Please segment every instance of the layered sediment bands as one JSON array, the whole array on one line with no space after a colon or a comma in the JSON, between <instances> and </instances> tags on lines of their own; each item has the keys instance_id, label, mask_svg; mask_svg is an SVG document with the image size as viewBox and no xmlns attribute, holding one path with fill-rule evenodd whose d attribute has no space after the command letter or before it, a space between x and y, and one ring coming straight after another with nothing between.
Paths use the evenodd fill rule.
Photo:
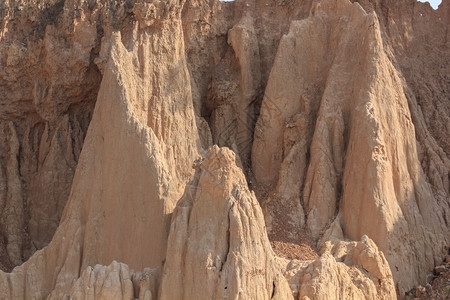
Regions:
<instances>
[{"instance_id":1,"label":"layered sediment bands","mask_svg":"<svg viewBox=\"0 0 450 300\"><path fill-rule=\"evenodd\" d=\"M400 293L410 289L417 281L424 281L436 258L445 255L449 235L444 216L448 215L448 208L439 204L442 199L434 195L420 165L414 128L401 79L386 54L377 17L372 13L368 14L358 5L343 1L321 1L312 8L312 17L298 22L292 22L289 33L281 41L265 93L260 116L256 126L252 160L254 173L259 185L273 187L265 206L268 225L274 227L282 222L294 231L302 223L317 239L337 215L341 215L340 224L346 237L356 241L366 233L385 254L389 262ZM279 204L290 200L288 207L298 207L297 213L285 210L279 214ZM290 197L286 197L285 186L295 184ZM291 219L286 223L286 214Z\"/></svg>"},{"instance_id":2,"label":"layered sediment bands","mask_svg":"<svg viewBox=\"0 0 450 300\"><path fill-rule=\"evenodd\" d=\"M84 269L97 263L107 265L113 260L118 260L138 270L148 267L156 268L162 265L165 253L169 216L182 192L182 188L192 174L192 163L197 156L199 138L197 133L184 51L180 17L181 5L176 1L159 3L160 13L153 18L150 24L137 23L131 36L134 40L129 49L125 49L120 33L113 33L110 38L111 51L106 65L93 118L90 124L72 186L72 190L59 227L51 243L9 274L0 273L0 295L10 299L45 298L49 293L51 298L60 299L67 296L73 283ZM153 9L148 3L135 8L137 16ZM155 118L156 111L160 117Z\"/></svg>"},{"instance_id":3,"label":"layered sediment bands","mask_svg":"<svg viewBox=\"0 0 450 300\"><path fill-rule=\"evenodd\" d=\"M206 154L202 163L197 167L198 171L194 181L187 185L185 193L174 212L170 232L166 259L160 291L160 299L292 299L291 292L286 280L280 272L268 239L261 210L254 194L249 191L242 169L237 166L236 155L230 149L213 146Z\"/></svg>"}]
</instances>

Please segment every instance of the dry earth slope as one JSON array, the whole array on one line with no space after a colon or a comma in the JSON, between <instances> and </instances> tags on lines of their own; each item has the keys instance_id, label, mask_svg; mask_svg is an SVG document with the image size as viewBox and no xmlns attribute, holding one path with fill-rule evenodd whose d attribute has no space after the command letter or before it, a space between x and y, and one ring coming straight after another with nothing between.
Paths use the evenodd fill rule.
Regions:
<instances>
[{"instance_id":1,"label":"dry earth slope","mask_svg":"<svg viewBox=\"0 0 450 300\"><path fill-rule=\"evenodd\" d=\"M418 284L425 285L450 249L450 193L450 1L444 0L437 11L414 0L302 0L237 0L231 3L214 0L7 0L0 3L0 299L315 299L401 299Z\"/></svg>"}]
</instances>

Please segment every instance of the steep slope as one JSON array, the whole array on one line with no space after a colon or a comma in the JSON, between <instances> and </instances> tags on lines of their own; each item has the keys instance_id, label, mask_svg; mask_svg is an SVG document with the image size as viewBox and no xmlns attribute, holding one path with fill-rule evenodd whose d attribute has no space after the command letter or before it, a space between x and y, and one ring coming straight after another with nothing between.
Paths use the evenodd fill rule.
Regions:
<instances>
[{"instance_id":1,"label":"steep slope","mask_svg":"<svg viewBox=\"0 0 450 300\"><path fill-rule=\"evenodd\" d=\"M260 187L269 188L269 194L263 205L270 230L286 230L292 233L301 231L302 225L318 239L337 215L342 216L336 220L347 238L358 240L363 235L369 235L386 255L401 295L417 282L426 280L426 273L434 267L435 258L444 256L448 244L449 232L444 219L449 209L439 205L440 198L435 197L425 179L418 156L414 129L401 79L385 53L378 20L374 14L366 14L361 6L344 1L321 1L313 7L311 18L292 23L289 33L282 39L267 86L259 118L255 130L252 160L254 174Z\"/></svg>"},{"instance_id":2,"label":"steep slope","mask_svg":"<svg viewBox=\"0 0 450 300\"><path fill-rule=\"evenodd\" d=\"M282 35L287 31L292 20L302 19L308 16L312 1L273 1L269 0L259 1L239 1L227 2L188 0L183 11L183 23L186 41L186 47L193 91L193 98L197 114L208 124L210 128L200 128L210 136L210 141L205 146L215 144L228 147L238 153L247 176L251 171L251 152L254 127L258 116L265 85L273 64L275 54Z\"/></svg>"},{"instance_id":3,"label":"steep slope","mask_svg":"<svg viewBox=\"0 0 450 300\"><path fill-rule=\"evenodd\" d=\"M165 253L168 225L170 214L181 194L184 183L188 181L192 173L192 162L196 157L198 139L185 60L180 17L181 5L175 2L160 2L158 15L146 20L151 23L138 22L131 37L129 51L125 48L119 33L113 33L105 43L110 46L109 60L106 66L93 118L89 128L75 176L70 196L59 227L51 243L41 251L36 252L28 261L9 274L0 273L0 295L9 298L43 298L52 292L51 298L59 299L68 293L72 283L86 267L99 263L107 265L114 259L122 261L135 269L161 266ZM152 4L145 3L135 7L137 17L155 9ZM158 118L153 114L158 111Z\"/></svg>"},{"instance_id":4,"label":"steep slope","mask_svg":"<svg viewBox=\"0 0 450 300\"><path fill-rule=\"evenodd\" d=\"M450 7L448 0L444 0L439 6L438 10L433 10L428 3L423 3L416 1L405 1L401 4L397 1L384 0L380 1L371 1L363 0L359 2L367 12L375 11L379 17L383 32L383 36L386 46L387 54L404 78L406 91L414 124L416 125L417 138L423 148L423 166L434 185L440 180L448 191L448 156L450 152L448 134L450 121L450 109L448 105L449 81L450 64L446 58L450 53L449 29ZM443 169L436 159L443 160L446 164L447 170Z\"/></svg>"},{"instance_id":5,"label":"steep slope","mask_svg":"<svg viewBox=\"0 0 450 300\"><path fill-rule=\"evenodd\" d=\"M367 236L363 236L360 242L349 242L336 240L325 243L320 257L313 261L286 260L274 256L268 238L261 209L253 193L249 191L239 161L230 149L213 146L197 166L197 173L193 181L187 185L185 193L178 203L173 215L165 264L160 289L160 299L291 299L291 294L297 299L396 299L395 287L389 265L383 254ZM290 288L281 274L281 269L289 282Z\"/></svg>"},{"instance_id":6,"label":"steep slope","mask_svg":"<svg viewBox=\"0 0 450 300\"><path fill-rule=\"evenodd\" d=\"M449 250L450 187L449 130L450 2L445 0L437 11L414 0L305 0L239 0L224 3L217 0L21 0L0 2L0 270L0 280L0 299L108 299L280 298L321 299L391 299L400 297L417 284L425 285L434 267L440 263Z\"/></svg>"},{"instance_id":7,"label":"steep slope","mask_svg":"<svg viewBox=\"0 0 450 300\"><path fill-rule=\"evenodd\" d=\"M428 3L422 3L415 1L408 1L401 5L396 2L386 0L379 3L366 1L359 1L367 11L375 11L380 17L384 42L387 55L393 63L401 77L415 130L418 146L418 156L426 179L430 184L434 197L442 208L443 216L447 224L449 219L448 210L450 189L449 178L450 166L448 136L450 125L449 86L450 61L446 59L450 54L450 41L448 37L450 26L450 5L448 1L443 1L438 10L433 10Z\"/></svg>"},{"instance_id":8,"label":"steep slope","mask_svg":"<svg viewBox=\"0 0 450 300\"><path fill-rule=\"evenodd\" d=\"M187 185L185 193L174 212L160 291L160 299L291 299L291 291L277 264L267 236L262 213L254 194L249 191L243 172L237 165L235 153L228 149L214 146L206 154L203 161L198 167L198 173L192 183Z\"/></svg>"},{"instance_id":9,"label":"steep slope","mask_svg":"<svg viewBox=\"0 0 450 300\"><path fill-rule=\"evenodd\" d=\"M94 61L100 54L100 42L104 31L110 31L115 23L129 24L129 16L123 13L123 4L110 5L112 1L97 1L94 6L85 1L7 1L0 3L0 187L0 268L7 271L26 260L34 251L47 245L57 228L70 191L73 177L93 110L101 80L101 73Z\"/></svg>"}]
</instances>

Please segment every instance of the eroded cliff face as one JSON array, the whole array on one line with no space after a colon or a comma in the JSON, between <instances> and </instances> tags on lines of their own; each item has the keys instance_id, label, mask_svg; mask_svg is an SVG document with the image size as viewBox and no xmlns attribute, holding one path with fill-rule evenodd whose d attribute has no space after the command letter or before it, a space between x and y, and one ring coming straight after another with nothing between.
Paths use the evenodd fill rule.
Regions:
<instances>
[{"instance_id":1,"label":"eroded cliff face","mask_svg":"<svg viewBox=\"0 0 450 300\"><path fill-rule=\"evenodd\" d=\"M170 214L192 173L192 163L198 156L198 138L185 59L180 16L182 6L175 2L166 3L160 2L158 14L144 22L138 21L130 35L130 44L118 31L105 38L103 46L108 47L108 61L104 66L104 73L93 118L90 124L61 223L50 244L10 274L2 274L1 294L8 298L45 297L51 293L50 298L59 299L67 295L73 282L86 267L101 263L106 265L115 259L127 264L132 268L141 270L146 267L159 268L164 260L168 225ZM141 16L154 9L153 4L143 3L134 7L136 16Z\"/></svg>"},{"instance_id":2,"label":"eroded cliff face","mask_svg":"<svg viewBox=\"0 0 450 300\"><path fill-rule=\"evenodd\" d=\"M206 154L204 160L198 167L198 173L192 182L187 186L186 191L174 212L160 291L160 299L291 299L292 295L287 282L277 264L267 236L261 209L253 193L249 191L242 170L237 167L235 154L230 149L213 146Z\"/></svg>"},{"instance_id":3,"label":"eroded cliff face","mask_svg":"<svg viewBox=\"0 0 450 300\"><path fill-rule=\"evenodd\" d=\"M25 261L33 252L47 245L56 230L70 191L73 177L93 110L102 76L95 62L100 62L104 53L100 53L100 42L105 31L111 31L113 26L122 27L128 25L123 6L116 6L122 13L110 10L108 1L99 1L94 5L87 1L2 1L1 5L0 50L0 129L2 133L0 137L0 188L1 220L0 265L5 271Z\"/></svg>"},{"instance_id":4,"label":"eroded cliff face","mask_svg":"<svg viewBox=\"0 0 450 300\"><path fill-rule=\"evenodd\" d=\"M292 23L289 33L282 38L266 89L259 119L255 129L252 160L255 177L259 185L266 187L273 186L274 193L268 196L264 205L271 230L287 230L292 233L304 227L318 239L337 215L345 237L355 240L366 234L374 240L390 261L399 289L405 291L419 280L423 280L435 263L435 258L446 254L448 241L448 229L445 219L448 213L448 206L441 206L441 196L433 194L419 161L414 128L402 82L384 49L378 20L374 14L366 14L358 4L345 2L323 2L314 6L308 19ZM448 188L442 188L439 192L448 196ZM401 261L410 261L405 266ZM440 165L446 165L441 159Z\"/></svg>"},{"instance_id":5,"label":"eroded cliff face","mask_svg":"<svg viewBox=\"0 0 450 300\"><path fill-rule=\"evenodd\" d=\"M450 127L449 82L449 1L445 1L437 11L413 0L397 1L245 1L225 2L196 0L178 1L3 1L1 7L0 50L0 250L0 298L10 299L136 299L290 299L386 299L401 298L416 285L426 283L428 274L443 260L449 248L450 179L449 138Z\"/></svg>"}]
</instances>

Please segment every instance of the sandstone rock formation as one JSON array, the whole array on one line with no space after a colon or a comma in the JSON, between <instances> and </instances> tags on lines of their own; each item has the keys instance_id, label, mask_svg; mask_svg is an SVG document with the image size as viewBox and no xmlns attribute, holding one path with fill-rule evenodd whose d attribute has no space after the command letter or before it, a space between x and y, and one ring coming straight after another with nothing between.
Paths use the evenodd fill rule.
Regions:
<instances>
[{"instance_id":1,"label":"sandstone rock formation","mask_svg":"<svg viewBox=\"0 0 450 300\"><path fill-rule=\"evenodd\" d=\"M156 292L156 274L155 269L150 269L146 268L143 272L136 272L130 271L127 265L113 261L109 266L95 265L93 268L89 266L83 272L78 280L74 283L70 293L70 299L127 299L152 300Z\"/></svg>"},{"instance_id":2,"label":"sandstone rock formation","mask_svg":"<svg viewBox=\"0 0 450 300\"><path fill-rule=\"evenodd\" d=\"M71 290L70 297L72 299L133 299L134 295L133 286L130 273L129 272L128 266L118 263L114 261L112 264L106 267L99 265L97 265L93 268L89 266L83 272L78 280L76 281Z\"/></svg>"},{"instance_id":3,"label":"sandstone rock formation","mask_svg":"<svg viewBox=\"0 0 450 300\"><path fill-rule=\"evenodd\" d=\"M157 15L156 24L139 29L141 23L136 23L129 49L125 48L120 33L113 33L109 38L110 51L104 73L93 118L90 125L72 186L72 190L59 227L51 243L10 274L0 274L0 294L13 299L51 296L58 299L68 294L69 288L81 271L98 263L106 265L113 260L119 260L136 269L159 267L164 259L169 216L181 194L185 182L190 179L192 162L197 156L197 146L198 140L185 60L180 18L181 6L175 2L161 3L164 14ZM153 9L145 6L136 9L138 14Z\"/></svg>"},{"instance_id":4,"label":"sandstone rock formation","mask_svg":"<svg viewBox=\"0 0 450 300\"><path fill-rule=\"evenodd\" d=\"M385 253L400 291L404 293L413 286L413 282L426 279L426 275L435 263L435 258L445 255L448 242L448 228L445 220L449 207L441 205L442 195L448 195L448 189L441 190L439 195L434 195L423 173L417 152L414 128L402 82L384 49L379 23L375 14L366 14L359 4L342 1L323 1L312 7L312 16L307 19L292 23L289 33L282 38L266 89L259 119L255 129L252 160L255 177L259 185L273 187L274 192L267 197L265 208L270 227L283 227L290 232L300 231L303 225L318 239L337 215L345 237L356 240L367 233Z\"/></svg>"},{"instance_id":5,"label":"sandstone rock formation","mask_svg":"<svg viewBox=\"0 0 450 300\"><path fill-rule=\"evenodd\" d=\"M261 209L254 195L248 189L243 172L236 164L236 156L230 149L214 146L206 154L204 160L198 167L198 173L192 183L187 185L185 193L174 212L170 233L160 292L160 299L290 299L292 295L286 280L282 275L276 263L268 238Z\"/></svg>"},{"instance_id":6,"label":"sandstone rock formation","mask_svg":"<svg viewBox=\"0 0 450 300\"><path fill-rule=\"evenodd\" d=\"M0 186L4 186L4 193L0 193L0 203L6 207L16 207L15 216L16 222L8 222L5 214L0 222L1 233L0 252L2 269L8 270L24 261L35 251L47 245L56 230L70 191L72 181L97 96L101 75L94 61L94 57L99 55L100 44L102 31L112 27L112 19L126 23L125 17L112 12L107 7L109 1L99 1L93 10L87 1L7 1L0 3L1 16L0 25L0 125L1 132L0 143L2 148L0 162ZM12 155L17 163L16 167L12 168ZM12 186L12 180L16 180L17 184ZM14 147L14 139L18 141ZM11 197L6 195L13 192Z\"/></svg>"},{"instance_id":7,"label":"sandstone rock formation","mask_svg":"<svg viewBox=\"0 0 450 300\"><path fill-rule=\"evenodd\" d=\"M450 2L445 0L436 11L414 0L305 0L237 0L229 3L212 0L23 0L0 2L0 299L228 299L402 299L407 291L420 284L426 286L428 275L441 262L449 250L450 184L449 20Z\"/></svg>"},{"instance_id":8,"label":"sandstone rock formation","mask_svg":"<svg viewBox=\"0 0 450 300\"><path fill-rule=\"evenodd\" d=\"M320 257L313 261L307 261L287 260L278 258L279 262L295 296L299 299L395 299L396 295L393 279L390 270L389 265L382 252L378 250L374 242L364 235L360 242L349 242L343 241L327 242L324 246Z\"/></svg>"}]
</instances>

